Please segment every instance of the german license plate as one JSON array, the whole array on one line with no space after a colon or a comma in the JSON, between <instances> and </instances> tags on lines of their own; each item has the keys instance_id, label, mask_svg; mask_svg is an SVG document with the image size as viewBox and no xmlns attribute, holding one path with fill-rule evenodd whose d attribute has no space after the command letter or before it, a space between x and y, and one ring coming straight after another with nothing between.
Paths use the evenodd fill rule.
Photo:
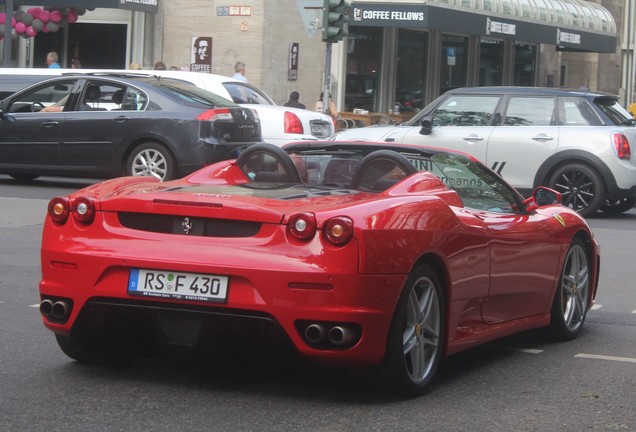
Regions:
<instances>
[{"instance_id":1,"label":"german license plate","mask_svg":"<svg viewBox=\"0 0 636 432\"><path fill-rule=\"evenodd\" d=\"M210 302L225 302L227 297L228 277L215 275L143 269L131 269L128 287L128 294L134 295L161 298Z\"/></svg>"}]
</instances>

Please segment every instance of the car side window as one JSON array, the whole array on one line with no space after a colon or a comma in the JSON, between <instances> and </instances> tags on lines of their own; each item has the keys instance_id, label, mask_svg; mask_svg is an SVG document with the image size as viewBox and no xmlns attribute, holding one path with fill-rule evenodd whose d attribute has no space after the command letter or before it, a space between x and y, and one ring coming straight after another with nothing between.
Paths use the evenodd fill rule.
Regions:
<instances>
[{"instance_id":1,"label":"car side window","mask_svg":"<svg viewBox=\"0 0 636 432\"><path fill-rule=\"evenodd\" d=\"M80 102L76 109L79 111L112 111L116 110L137 111L144 109L147 101L147 99L144 94L135 88L122 86L111 83L101 82L91 82L86 85L80 98Z\"/></svg>"},{"instance_id":2,"label":"car side window","mask_svg":"<svg viewBox=\"0 0 636 432\"><path fill-rule=\"evenodd\" d=\"M256 88L241 83L227 82L223 84L235 103L240 104L250 104L273 105L272 101L264 94L260 93Z\"/></svg>"},{"instance_id":3,"label":"car side window","mask_svg":"<svg viewBox=\"0 0 636 432\"><path fill-rule=\"evenodd\" d=\"M500 98L499 96L488 95L482 96L451 95L433 112L433 126L489 126Z\"/></svg>"},{"instance_id":4,"label":"car side window","mask_svg":"<svg viewBox=\"0 0 636 432\"><path fill-rule=\"evenodd\" d=\"M556 125L555 108L555 97L540 97L512 96L509 100L504 121L504 125L509 126L545 126Z\"/></svg>"},{"instance_id":5,"label":"car side window","mask_svg":"<svg viewBox=\"0 0 636 432\"><path fill-rule=\"evenodd\" d=\"M497 175L479 166L463 155L445 154L439 154L432 157L434 167L428 170L436 175L450 188L457 192L465 207L485 211L500 213L518 213L518 204L515 192L508 187Z\"/></svg>"},{"instance_id":6,"label":"car side window","mask_svg":"<svg viewBox=\"0 0 636 432\"><path fill-rule=\"evenodd\" d=\"M8 111L13 113L26 112L39 112L46 108L50 108L49 111L62 111L70 93L75 83L74 81L59 81L38 88L13 100Z\"/></svg>"},{"instance_id":7,"label":"car side window","mask_svg":"<svg viewBox=\"0 0 636 432\"><path fill-rule=\"evenodd\" d=\"M560 99L562 105L561 118L559 124L565 126L584 126L599 125L600 123L598 117L594 112L593 109L587 101L582 98L564 97Z\"/></svg>"}]
</instances>

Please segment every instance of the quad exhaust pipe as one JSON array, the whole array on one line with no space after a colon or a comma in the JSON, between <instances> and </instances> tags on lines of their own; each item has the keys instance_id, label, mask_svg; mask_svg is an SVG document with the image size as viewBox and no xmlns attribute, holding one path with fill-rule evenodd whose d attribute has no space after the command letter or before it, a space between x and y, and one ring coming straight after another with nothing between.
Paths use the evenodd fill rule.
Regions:
<instances>
[{"instance_id":1,"label":"quad exhaust pipe","mask_svg":"<svg viewBox=\"0 0 636 432\"><path fill-rule=\"evenodd\" d=\"M305 339L311 346L329 349L330 348L347 348L354 345L360 337L360 330L357 325L347 324L325 323L311 323L305 327L304 336Z\"/></svg>"},{"instance_id":2,"label":"quad exhaust pipe","mask_svg":"<svg viewBox=\"0 0 636 432\"><path fill-rule=\"evenodd\" d=\"M70 314L72 305L70 301L62 299L56 300L47 298L42 300L39 306L39 309L42 316L49 320L59 322L63 322L67 320Z\"/></svg>"}]
</instances>

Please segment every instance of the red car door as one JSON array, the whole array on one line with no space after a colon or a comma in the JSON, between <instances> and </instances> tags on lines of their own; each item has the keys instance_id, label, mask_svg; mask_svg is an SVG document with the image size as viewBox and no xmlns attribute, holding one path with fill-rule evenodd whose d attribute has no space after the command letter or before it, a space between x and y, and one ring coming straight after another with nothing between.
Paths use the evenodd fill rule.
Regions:
<instances>
[{"instance_id":1,"label":"red car door","mask_svg":"<svg viewBox=\"0 0 636 432\"><path fill-rule=\"evenodd\" d=\"M539 212L528 214L489 212L474 210L472 214L484 221L490 240L490 285L488 299L483 303L482 315L485 322L492 324L541 314L545 313L551 302L553 291L559 271L558 266L561 253L561 245L555 234L562 227L556 219L544 216Z\"/></svg>"}]
</instances>

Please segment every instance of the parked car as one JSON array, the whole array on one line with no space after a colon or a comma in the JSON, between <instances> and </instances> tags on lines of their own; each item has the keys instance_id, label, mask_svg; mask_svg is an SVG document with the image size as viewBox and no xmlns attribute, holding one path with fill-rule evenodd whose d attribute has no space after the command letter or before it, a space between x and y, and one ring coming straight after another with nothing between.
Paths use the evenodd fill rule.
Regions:
<instances>
[{"instance_id":1,"label":"parked car","mask_svg":"<svg viewBox=\"0 0 636 432\"><path fill-rule=\"evenodd\" d=\"M600 210L611 213L623 212L633 207L636 201L636 154L631 150L636 143L635 121L619 103L617 96L587 91L571 91L556 89L501 87L459 88L445 93L408 122L398 125L372 127L342 131L336 135L335 140L357 140L393 143L417 143L464 151L476 157L496 171L527 197L537 185L546 185L562 193L565 204L587 217Z\"/></svg>"},{"instance_id":2,"label":"parked car","mask_svg":"<svg viewBox=\"0 0 636 432\"><path fill-rule=\"evenodd\" d=\"M293 141L328 139L334 135L335 127L330 116L314 111L276 105L274 101L262 90L251 84L227 77L218 75L194 72L159 70L146 71L132 70L125 71L119 70L104 70L82 69L81 73L101 74L105 73L153 76L159 76L183 80L223 97L245 107L256 111L261 121L261 131L263 140L280 146ZM79 70L69 69L0 69L0 90L4 89L5 93L15 92L33 83L39 75L42 79L53 76L60 75L77 74Z\"/></svg>"},{"instance_id":3,"label":"parked car","mask_svg":"<svg viewBox=\"0 0 636 432\"><path fill-rule=\"evenodd\" d=\"M194 355L198 349L227 354L234 347L246 353L250 343L274 352L277 340L287 341L303 358L322 364L355 367L375 366L388 387L404 395L420 395L428 389L442 357L516 332L547 326L557 339L572 339L579 334L596 295L600 261L598 244L583 217L560 203L560 193L541 186L526 200L494 172L463 153L409 145L335 142L302 142L281 147L259 143L244 150L236 160L219 162L180 180L160 183L153 179L124 177L51 199L43 229L42 248L41 312L45 326L53 331L62 351L79 362L126 362L182 347Z\"/></svg>"},{"instance_id":4,"label":"parked car","mask_svg":"<svg viewBox=\"0 0 636 432\"><path fill-rule=\"evenodd\" d=\"M161 78L103 74L98 76L88 75L74 75L45 80L13 95L0 102L0 172L22 180L30 180L42 175L97 177L105 178L126 175L150 175L165 180L183 176L213 162L236 157L240 150L256 142L261 142L260 123L255 112L183 81Z\"/></svg>"},{"instance_id":5,"label":"parked car","mask_svg":"<svg viewBox=\"0 0 636 432\"><path fill-rule=\"evenodd\" d=\"M242 106L250 108L257 112L261 121L262 136L264 141L281 146L290 142L305 140L317 140L331 138L335 132L335 127L330 116L310 110L277 105L264 91L251 84L220 75L181 71L147 71L153 74L188 81L202 88L229 99Z\"/></svg>"}]
</instances>

